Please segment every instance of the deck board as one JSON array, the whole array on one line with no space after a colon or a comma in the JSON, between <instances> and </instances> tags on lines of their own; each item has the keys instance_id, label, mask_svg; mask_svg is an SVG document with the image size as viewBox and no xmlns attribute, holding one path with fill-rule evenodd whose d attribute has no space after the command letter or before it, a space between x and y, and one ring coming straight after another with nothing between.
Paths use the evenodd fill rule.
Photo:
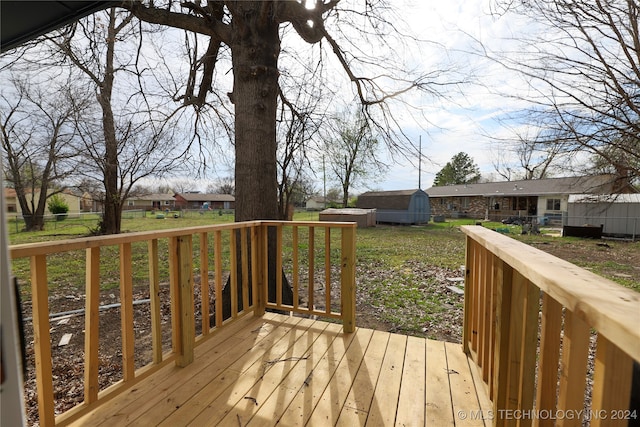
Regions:
<instances>
[{"instance_id":1,"label":"deck board","mask_svg":"<svg viewBox=\"0 0 640 427\"><path fill-rule=\"evenodd\" d=\"M182 369L171 363L74 421L71 425L192 426L242 426L246 425L319 426L333 425L346 426L443 426L484 425L482 420L453 418L456 411L478 411L488 407L483 384L478 384L460 345L359 328L353 334L343 334L341 325L315 320L267 313L261 318L247 316L215 333L197 346L195 362Z\"/></svg>"}]
</instances>

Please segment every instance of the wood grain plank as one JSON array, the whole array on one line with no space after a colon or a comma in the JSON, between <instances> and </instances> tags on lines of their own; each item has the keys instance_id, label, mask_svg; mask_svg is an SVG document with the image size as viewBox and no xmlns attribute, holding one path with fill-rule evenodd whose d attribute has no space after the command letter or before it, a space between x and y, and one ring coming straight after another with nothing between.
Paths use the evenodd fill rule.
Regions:
<instances>
[{"instance_id":1,"label":"wood grain plank","mask_svg":"<svg viewBox=\"0 0 640 427\"><path fill-rule=\"evenodd\" d=\"M379 331L375 331L365 353L363 361L354 380L353 384L337 421L336 425L348 427L352 426L365 424L374 394L389 339L390 333Z\"/></svg>"},{"instance_id":2,"label":"wood grain plank","mask_svg":"<svg viewBox=\"0 0 640 427\"><path fill-rule=\"evenodd\" d=\"M451 343L446 342L445 347L447 362L447 371L449 375L449 379L453 411L456 416L455 421L456 426L484 426L484 422L472 374L470 370L469 361L462 351L459 344ZM460 418L459 414L466 414Z\"/></svg>"},{"instance_id":3,"label":"wood grain plank","mask_svg":"<svg viewBox=\"0 0 640 427\"><path fill-rule=\"evenodd\" d=\"M316 426L335 425L351 388L353 382L356 377L365 353L374 331L367 329L357 329L353 340L350 344L344 356L341 360L330 382L320 398L307 425L312 426Z\"/></svg>"},{"instance_id":4,"label":"wood grain plank","mask_svg":"<svg viewBox=\"0 0 640 427\"><path fill-rule=\"evenodd\" d=\"M403 368L404 358L407 342L407 337L402 335L393 334L390 337L375 391L374 396L367 420L367 426L387 426L395 424L396 413L400 391L401 375Z\"/></svg>"},{"instance_id":5,"label":"wood grain plank","mask_svg":"<svg viewBox=\"0 0 640 427\"><path fill-rule=\"evenodd\" d=\"M426 426L454 426L453 409L451 400L449 378L445 348L444 342L426 339Z\"/></svg>"},{"instance_id":6,"label":"wood grain plank","mask_svg":"<svg viewBox=\"0 0 640 427\"><path fill-rule=\"evenodd\" d=\"M315 364L326 351L330 343L323 340L319 341L316 347L316 341L323 333L326 328L327 324L323 322L316 322L310 319L303 319L298 324L289 338L293 343L282 356L268 362L259 381L253 385L235 405L220 422L221 425L232 424L238 420L244 425L251 421L258 425L264 424L265 420L272 420L280 417L299 389L304 383L311 372L307 369L311 364Z\"/></svg>"},{"instance_id":7,"label":"wood grain plank","mask_svg":"<svg viewBox=\"0 0 640 427\"><path fill-rule=\"evenodd\" d=\"M315 409L318 402L329 385L343 357L356 335L354 332L350 334L338 334L331 344L314 369L312 378L306 387L300 388L294 399L290 403L286 411L279 420L275 420L279 425L286 426L291 426L306 425L308 421ZM336 324L332 324L326 330L333 332L340 332L340 326Z\"/></svg>"},{"instance_id":8,"label":"wood grain plank","mask_svg":"<svg viewBox=\"0 0 640 427\"><path fill-rule=\"evenodd\" d=\"M426 343L425 339L411 336L407 338L407 345L404 362L399 399L396 418L396 425L403 426L425 426L425 416L426 402L425 398L426 376ZM461 348L457 350L462 354Z\"/></svg>"}]
</instances>

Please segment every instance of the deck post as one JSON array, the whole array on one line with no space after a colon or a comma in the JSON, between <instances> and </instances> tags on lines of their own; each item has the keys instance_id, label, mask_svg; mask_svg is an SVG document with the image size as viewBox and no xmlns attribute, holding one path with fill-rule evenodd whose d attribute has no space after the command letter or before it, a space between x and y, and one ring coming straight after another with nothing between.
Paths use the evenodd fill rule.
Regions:
<instances>
[{"instance_id":1,"label":"deck post","mask_svg":"<svg viewBox=\"0 0 640 427\"><path fill-rule=\"evenodd\" d=\"M355 303L356 299L355 294L355 259L356 237L356 224L352 225L354 226L342 229L342 240L341 255L342 259L341 268L341 297L343 325L343 329L345 333L350 333L355 331L355 316L356 310Z\"/></svg>"},{"instance_id":2,"label":"deck post","mask_svg":"<svg viewBox=\"0 0 640 427\"><path fill-rule=\"evenodd\" d=\"M34 334L34 348L39 420L41 426L51 426L55 425L52 365L48 297L48 289L46 255L31 256L31 279Z\"/></svg>"},{"instance_id":3,"label":"deck post","mask_svg":"<svg viewBox=\"0 0 640 427\"><path fill-rule=\"evenodd\" d=\"M176 354L176 365L182 367L186 366L193 362L194 356L195 327L194 322L193 283L192 256L192 240L191 235L185 235L170 238L170 270L172 321L172 329L173 349Z\"/></svg>"}]
</instances>

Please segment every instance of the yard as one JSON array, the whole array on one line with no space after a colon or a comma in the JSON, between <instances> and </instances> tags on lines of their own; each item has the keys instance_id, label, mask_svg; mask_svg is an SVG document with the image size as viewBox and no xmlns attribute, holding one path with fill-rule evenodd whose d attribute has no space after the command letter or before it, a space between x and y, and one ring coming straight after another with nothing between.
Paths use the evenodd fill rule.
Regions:
<instances>
[{"instance_id":1,"label":"yard","mask_svg":"<svg viewBox=\"0 0 640 427\"><path fill-rule=\"evenodd\" d=\"M421 226L383 226L357 230L357 326L372 328L460 343L463 317L462 296L452 290L462 278L465 253L464 237L457 226L474 222L462 220ZM48 272L52 286L49 304L51 314L70 312L51 321L55 380L59 409L65 409L82 400L82 369L77 361L82 360L84 319L78 311L84 306L84 286L83 257L81 253L74 257L53 257L48 266ZM520 236L520 227L512 227L510 235L640 292L640 242L585 240L544 235L538 236ZM120 330L117 283L118 277L111 277L109 264L118 258L114 256L103 256L104 267L101 273L102 292L100 305L108 307L100 313L100 388L120 379L120 345L110 345L119 340ZM176 218L167 214L163 220L153 216L124 218L122 230L133 231L186 227L229 221L231 217L216 211ZM56 224L54 229L39 233L10 233L11 244L77 237L88 234L91 223L76 224L70 221ZM144 302L149 295L144 272L134 272L134 300L141 301L136 306L136 347L149 339L148 304ZM27 337L27 343L31 343L30 300L26 263L14 263L14 272L19 279ZM32 350L28 344L28 366L27 399L31 421L36 416ZM142 366L150 361L150 355L140 351L136 366ZM62 337L71 333L69 344L58 346ZM318 218L304 213L295 219L313 220ZM161 292L169 292L165 284ZM499 225L486 223L487 228ZM167 344L171 338L167 332ZM18 228L10 225L12 231Z\"/></svg>"}]
</instances>

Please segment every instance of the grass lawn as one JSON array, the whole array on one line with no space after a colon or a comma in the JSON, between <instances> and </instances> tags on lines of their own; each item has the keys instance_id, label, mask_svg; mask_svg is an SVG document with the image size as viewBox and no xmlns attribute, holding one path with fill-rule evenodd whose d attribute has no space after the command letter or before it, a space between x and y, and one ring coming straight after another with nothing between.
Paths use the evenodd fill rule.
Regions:
<instances>
[{"instance_id":1,"label":"grass lawn","mask_svg":"<svg viewBox=\"0 0 640 427\"><path fill-rule=\"evenodd\" d=\"M465 261L465 236L459 229L460 225L475 224L475 220L461 219L416 226L399 226L383 225L371 228L362 228L357 230L357 273L358 312L363 315L369 313L364 326L376 327L372 322L379 321L382 327L390 327L403 332L419 334L438 325L458 323L463 299L446 289L448 277L462 277L461 267ZM503 225L499 223L483 223L484 227L508 229L511 236L602 275L630 288L640 291L640 242L603 242L586 239L551 237L547 235L522 236L520 227ZM233 221L232 215L210 210L201 214L194 212L175 218L173 213L165 214L164 220L148 213L143 217L138 213L123 216L122 232L188 227ZM59 295L84 294L84 270L85 256L83 250L70 253L51 256L48 263L48 274L51 291ZM18 232L19 226L9 223L11 244L73 238L86 236L96 227L98 218L81 220L69 219L55 223L47 223L46 231L34 233ZM101 250L101 277L103 291L118 287L118 247L106 247ZM147 252L145 243L133 247L134 285L147 286ZM13 262L14 273L22 285L22 299L30 299L28 260L24 259ZM318 220L318 212L296 213L295 220ZM197 275L199 259L195 256L194 267ZM161 268L168 269L168 263L161 262ZM197 254L198 243L196 239L193 247ZM285 260L288 251L285 240ZM168 275L165 270L160 276Z\"/></svg>"}]
</instances>

